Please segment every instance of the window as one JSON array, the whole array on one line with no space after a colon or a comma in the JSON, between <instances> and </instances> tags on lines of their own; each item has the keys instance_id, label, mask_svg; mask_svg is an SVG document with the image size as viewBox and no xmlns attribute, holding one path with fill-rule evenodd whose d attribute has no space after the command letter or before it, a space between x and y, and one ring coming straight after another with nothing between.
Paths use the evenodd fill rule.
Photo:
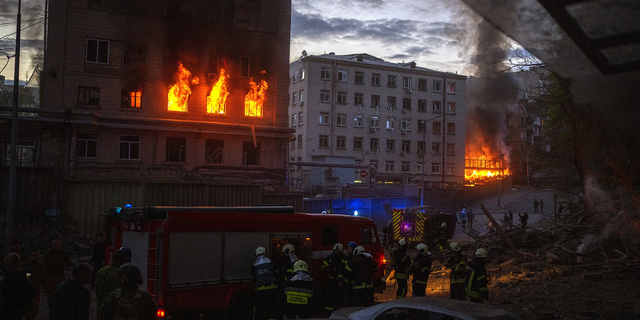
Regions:
<instances>
[{"instance_id":1,"label":"window","mask_svg":"<svg viewBox=\"0 0 640 320\"><path fill-rule=\"evenodd\" d=\"M432 88L434 92L441 92L441 90L442 82L439 80L434 80L433 83L433 88Z\"/></svg>"},{"instance_id":2,"label":"window","mask_svg":"<svg viewBox=\"0 0 640 320\"><path fill-rule=\"evenodd\" d=\"M426 120L418 120L418 126L417 131L420 132L426 132Z\"/></svg>"},{"instance_id":3,"label":"window","mask_svg":"<svg viewBox=\"0 0 640 320\"><path fill-rule=\"evenodd\" d=\"M358 71L356 71L355 74L355 84L364 84L364 72Z\"/></svg>"},{"instance_id":4,"label":"window","mask_svg":"<svg viewBox=\"0 0 640 320\"><path fill-rule=\"evenodd\" d=\"M76 139L76 157L81 158L97 158L97 134L78 133Z\"/></svg>"},{"instance_id":5,"label":"window","mask_svg":"<svg viewBox=\"0 0 640 320\"><path fill-rule=\"evenodd\" d=\"M346 149L346 137L344 136L337 136L336 139L336 148L339 149Z\"/></svg>"},{"instance_id":6,"label":"window","mask_svg":"<svg viewBox=\"0 0 640 320\"><path fill-rule=\"evenodd\" d=\"M440 134L441 132L441 122L438 121L434 121L433 124L433 128L432 132L435 133Z\"/></svg>"},{"instance_id":7,"label":"window","mask_svg":"<svg viewBox=\"0 0 640 320\"><path fill-rule=\"evenodd\" d=\"M427 80L425 79L418 79L418 91L427 91Z\"/></svg>"},{"instance_id":8,"label":"window","mask_svg":"<svg viewBox=\"0 0 640 320\"><path fill-rule=\"evenodd\" d=\"M378 73L372 73L371 84L373 86L380 86L380 79L381 75Z\"/></svg>"},{"instance_id":9,"label":"window","mask_svg":"<svg viewBox=\"0 0 640 320\"><path fill-rule=\"evenodd\" d=\"M372 95L371 98L371 107L374 108L378 108L380 105L380 96L378 95Z\"/></svg>"},{"instance_id":10,"label":"window","mask_svg":"<svg viewBox=\"0 0 640 320\"><path fill-rule=\"evenodd\" d=\"M205 163L223 163L224 140L218 139L206 139L205 144ZM295 143L296 142L292 141L292 149Z\"/></svg>"},{"instance_id":11,"label":"window","mask_svg":"<svg viewBox=\"0 0 640 320\"><path fill-rule=\"evenodd\" d=\"M446 174L452 175L453 173L454 175L454 164L452 163L447 163L446 168Z\"/></svg>"},{"instance_id":12,"label":"window","mask_svg":"<svg viewBox=\"0 0 640 320\"><path fill-rule=\"evenodd\" d=\"M348 80L348 74L346 70L338 70L338 81L341 82L347 82Z\"/></svg>"},{"instance_id":13,"label":"window","mask_svg":"<svg viewBox=\"0 0 640 320\"><path fill-rule=\"evenodd\" d=\"M354 127L363 127L363 116L361 115L354 115Z\"/></svg>"},{"instance_id":14,"label":"window","mask_svg":"<svg viewBox=\"0 0 640 320\"><path fill-rule=\"evenodd\" d=\"M441 113L441 102L439 101L433 101L433 113Z\"/></svg>"},{"instance_id":15,"label":"window","mask_svg":"<svg viewBox=\"0 0 640 320\"><path fill-rule=\"evenodd\" d=\"M521 130L520 138L523 139L527 138L526 137L526 132L525 130Z\"/></svg>"},{"instance_id":16,"label":"window","mask_svg":"<svg viewBox=\"0 0 640 320\"><path fill-rule=\"evenodd\" d=\"M301 68L299 72L300 76L300 81L306 80L305 79L305 69L303 68L302 70Z\"/></svg>"},{"instance_id":17,"label":"window","mask_svg":"<svg viewBox=\"0 0 640 320\"><path fill-rule=\"evenodd\" d=\"M330 100L330 91L328 90L321 90L320 98L320 102L323 102L328 103Z\"/></svg>"},{"instance_id":18,"label":"window","mask_svg":"<svg viewBox=\"0 0 640 320\"><path fill-rule=\"evenodd\" d=\"M370 141L370 150L379 150L379 139L375 138L371 138Z\"/></svg>"},{"instance_id":19,"label":"window","mask_svg":"<svg viewBox=\"0 0 640 320\"><path fill-rule=\"evenodd\" d=\"M291 104L294 105L296 105L298 101L297 93L295 91L292 95L292 100Z\"/></svg>"},{"instance_id":20,"label":"window","mask_svg":"<svg viewBox=\"0 0 640 320\"><path fill-rule=\"evenodd\" d=\"M431 170L433 174L439 174L440 172L440 163L432 163L432 170Z\"/></svg>"},{"instance_id":21,"label":"window","mask_svg":"<svg viewBox=\"0 0 640 320\"><path fill-rule=\"evenodd\" d=\"M292 78L293 83L296 83L298 81L297 77L298 79L298 75L295 73L294 73Z\"/></svg>"},{"instance_id":22,"label":"window","mask_svg":"<svg viewBox=\"0 0 640 320\"><path fill-rule=\"evenodd\" d=\"M411 89L411 82L412 78L408 77L403 77L403 88L406 89Z\"/></svg>"},{"instance_id":23,"label":"window","mask_svg":"<svg viewBox=\"0 0 640 320\"><path fill-rule=\"evenodd\" d=\"M346 120L346 114L338 114L336 118L336 125L339 126L345 126L347 125Z\"/></svg>"},{"instance_id":24,"label":"window","mask_svg":"<svg viewBox=\"0 0 640 320\"><path fill-rule=\"evenodd\" d=\"M131 91L123 90L122 93L122 107L127 108L140 108L141 104L141 96L142 92L140 91Z\"/></svg>"},{"instance_id":25,"label":"window","mask_svg":"<svg viewBox=\"0 0 640 320\"><path fill-rule=\"evenodd\" d=\"M447 134L455 134L455 123L447 123Z\"/></svg>"},{"instance_id":26,"label":"window","mask_svg":"<svg viewBox=\"0 0 640 320\"><path fill-rule=\"evenodd\" d=\"M410 171L410 162L402 162L401 169L402 172L405 173L409 173Z\"/></svg>"},{"instance_id":27,"label":"window","mask_svg":"<svg viewBox=\"0 0 640 320\"><path fill-rule=\"evenodd\" d=\"M186 162L186 138L182 137L166 137L166 162Z\"/></svg>"},{"instance_id":28,"label":"window","mask_svg":"<svg viewBox=\"0 0 640 320\"><path fill-rule=\"evenodd\" d=\"M298 115L298 125L303 125L304 121L303 123L303 112L300 112Z\"/></svg>"},{"instance_id":29,"label":"window","mask_svg":"<svg viewBox=\"0 0 640 320\"><path fill-rule=\"evenodd\" d=\"M425 149L425 142L421 141L418 141L417 144L417 150L418 154L420 154L424 153Z\"/></svg>"},{"instance_id":30,"label":"window","mask_svg":"<svg viewBox=\"0 0 640 320\"><path fill-rule=\"evenodd\" d=\"M395 118L391 118L386 121L386 129L391 130L395 130Z\"/></svg>"},{"instance_id":31,"label":"window","mask_svg":"<svg viewBox=\"0 0 640 320\"><path fill-rule=\"evenodd\" d=\"M347 104L347 92L338 92L337 97L337 103L340 104Z\"/></svg>"},{"instance_id":32,"label":"window","mask_svg":"<svg viewBox=\"0 0 640 320\"><path fill-rule=\"evenodd\" d=\"M297 161L302 161L302 157L297 157Z\"/></svg>"},{"instance_id":33,"label":"window","mask_svg":"<svg viewBox=\"0 0 640 320\"><path fill-rule=\"evenodd\" d=\"M410 149L411 143L411 141L405 140L403 140L402 143L402 151L407 152L407 153L411 152L411 147Z\"/></svg>"},{"instance_id":34,"label":"window","mask_svg":"<svg viewBox=\"0 0 640 320\"><path fill-rule=\"evenodd\" d=\"M291 120L291 127L295 127L297 124L297 114L293 114Z\"/></svg>"},{"instance_id":35,"label":"window","mask_svg":"<svg viewBox=\"0 0 640 320\"><path fill-rule=\"evenodd\" d=\"M450 156L456 155L455 154L455 144L447 143L446 147L446 154Z\"/></svg>"},{"instance_id":36,"label":"window","mask_svg":"<svg viewBox=\"0 0 640 320\"><path fill-rule=\"evenodd\" d=\"M447 114L455 114L455 103L451 102L447 103Z\"/></svg>"},{"instance_id":37,"label":"window","mask_svg":"<svg viewBox=\"0 0 640 320\"><path fill-rule=\"evenodd\" d=\"M410 99L403 98L403 110L411 110L411 104L412 100Z\"/></svg>"},{"instance_id":38,"label":"window","mask_svg":"<svg viewBox=\"0 0 640 320\"><path fill-rule=\"evenodd\" d=\"M319 124L329 125L329 113L320 113L319 120Z\"/></svg>"},{"instance_id":39,"label":"window","mask_svg":"<svg viewBox=\"0 0 640 320\"><path fill-rule=\"evenodd\" d=\"M370 128L378 129L379 127L379 117L375 116L370 118Z\"/></svg>"},{"instance_id":40,"label":"window","mask_svg":"<svg viewBox=\"0 0 640 320\"><path fill-rule=\"evenodd\" d=\"M91 105L98 106L99 104L100 92L100 88L94 87L78 87L78 104L83 105Z\"/></svg>"},{"instance_id":41,"label":"window","mask_svg":"<svg viewBox=\"0 0 640 320\"><path fill-rule=\"evenodd\" d=\"M321 80L330 80L331 78L331 69L329 68L322 67L321 70Z\"/></svg>"},{"instance_id":42,"label":"window","mask_svg":"<svg viewBox=\"0 0 640 320\"><path fill-rule=\"evenodd\" d=\"M451 82L449 82L447 88L447 93L455 93L455 89L456 89L455 83Z\"/></svg>"},{"instance_id":43,"label":"window","mask_svg":"<svg viewBox=\"0 0 640 320\"><path fill-rule=\"evenodd\" d=\"M35 151L35 141L31 140L17 140L16 151L16 166L34 166L36 152ZM12 140L8 139L3 141L4 146L3 151L3 164L8 166L10 164L11 150L11 141Z\"/></svg>"},{"instance_id":44,"label":"window","mask_svg":"<svg viewBox=\"0 0 640 320\"><path fill-rule=\"evenodd\" d=\"M355 93L354 96L354 105L358 106L362 106L363 104L363 94L361 93Z\"/></svg>"},{"instance_id":45,"label":"window","mask_svg":"<svg viewBox=\"0 0 640 320\"><path fill-rule=\"evenodd\" d=\"M407 119L403 119L401 125L401 129L406 131L410 131L411 127L410 129L411 120Z\"/></svg>"},{"instance_id":46,"label":"window","mask_svg":"<svg viewBox=\"0 0 640 320\"><path fill-rule=\"evenodd\" d=\"M417 173L423 173L423 164L420 162L418 162L417 165Z\"/></svg>"},{"instance_id":47,"label":"window","mask_svg":"<svg viewBox=\"0 0 640 320\"><path fill-rule=\"evenodd\" d=\"M426 109L426 102L427 104L426 100L418 100L418 111L424 112L428 111Z\"/></svg>"},{"instance_id":48,"label":"window","mask_svg":"<svg viewBox=\"0 0 640 320\"><path fill-rule=\"evenodd\" d=\"M303 137L302 135L298 135L297 138L297 146L298 148L302 148L303 146Z\"/></svg>"},{"instance_id":49,"label":"window","mask_svg":"<svg viewBox=\"0 0 640 320\"><path fill-rule=\"evenodd\" d=\"M258 70L256 69L257 58L253 57L241 57L240 70L240 76L246 78L248 78L256 74ZM294 76L294 81L295 79L295 74Z\"/></svg>"},{"instance_id":50,"label":"window","mask_svg":"<svg viewBox=\"0 0 640 320\"><path fill-rule=\"evenodd\" d=\"M387 99L387 108L390 109L395 109L396 107L396 97L390 96L388 96Z\"/></svg>"},{"instance_id":51,"label":"window","mask_svg":"<svg viewBox=\"0 0 640 320\"><path fill-rule=\"evenodd\" d=\"M86 58L86 62L98 63L109 64L109 41L93 39L87 39Z\"/></svg>"},{"instance_id":52,"label":"window","mask_svg":"<svg viewBox=\"0 0 640 320\"><path fill-rule=\"evenodd\" d=\"M327 135L319 135L319 145L317 145L321 148L327 148L329 147L328 143L329 139L329 136Z\"/></svg>"},{"instance_id":53,"label":"window","mask_svg":"<svg viewBox=\"0 0 640 320\"><path fill-rule=\"evenodd\" d=\"M120 139L120 154L118 158L128 160L139 160L140 143L139 136L121 136Z\"/></svg>"},{"instance_id":54,"label":"window","mask_svg":"<svg viewBox=\"0 0 640 320\"><path fill-rule=\"evenodd\" d=\"M362 145L363 139L362 137L354 137L353 144L353 149L356 150L360 150L362 149Z\"/></svg>"},{"instance_id":55,"label":"window","mask_svg":"<svg viewBox=\"0 0 640 320\"><path fill-rule=\"evenodd\" d=\"M395 150L395 140L389 139L387 139L386 142L386 151L390 152L394 152Z\"/></svg>"},{"instance_id":56,"label":"window","mask_svg":"<svg viewBox=\"0 0 640 320\"><path fill-rule=\"evenodd\" d=\"M259 165L261 161L261 143L259 140L255 146L253 141L243 141L243 165Z\"/></svg>"},{"instance_id":57,"label":"window","mask_svg":"<svg viewBox=\"0 0 640 320\"><path fill-rule=\"evenodd\" d=\"M394 170L394 161L386 161L385 166L385 171L389 172L393 172Z\"/></svg>"},{"instance_id":58,"label":"window","mask_svg":"<svg viewBox=\"0 0 640 320\"><path fill-rule=\"evenodd\" d=\"M440 143L434 142L432 144L432 154L440 154Z\"/></svg>"},{"instance_id":59,"label":"window","mask_svg":"<svg viewBox=\"0 0 640 320\"><path fill-rule=\"evenodd\" d=\"M396 86L396 76L394 75L387 75L387 86L393 88L397 87Z\"/></svg>"}]
</instances>

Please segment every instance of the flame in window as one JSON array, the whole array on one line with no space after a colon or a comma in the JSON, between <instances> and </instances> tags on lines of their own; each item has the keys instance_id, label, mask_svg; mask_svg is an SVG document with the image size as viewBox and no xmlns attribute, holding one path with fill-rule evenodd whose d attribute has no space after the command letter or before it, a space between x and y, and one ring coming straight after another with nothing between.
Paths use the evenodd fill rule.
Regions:
<instances>
[{"instance_id":1,"label":"flame in window","mask_svg":"<svg viewBox=\"0 0 640 320\"><path fill-rule=\"evenodd\" d=\"M224 69L220 69L220 73L218 78L212 88L209 95L207 97L207 112L211 114L218 114L222 115L226 113L226 101L229 91L227 86L227 82L229 77L226 73Z\"/></svg>"},{"instance_id":2,"label":"flame in window","mask_svg":"<svg viewBox=\"0 0 640 320\"><path fill-rule=\"evenodd\" d=\"M192 77L191 72L184 67L180 62L179 64L175 76L177 79L176 83L175 83L169 87L168 98L168 111L174 111L187 112L187 102L192 91L190 87L191 83L196 84L200 83L198 77Z\"/></svg>"},{"instance_id":3,"label":"flame in window","mask_svg":"<svg viewBox=\"0 0 640 320\"><path fill-rule=\"evenodd\" d=\"M266 81L262 80L257 84L253 81L253 77L249 81L251 89L245 97L244 101L245 105L245 116L250 117L254 117L261 118L263 115L263 106L266 99L266 90L268 89L268 85ZM265 70L260 73L264 74Z\"/></svg>"},{"instance_id":4,"label":"flame in window","mask_svg":"<svg viewBox=\"0 0 640 320\"><path fill-rule=\"evenodd\" d=\"M130 100L130 107L135 108L140 108L141 98L142 91L140 90L136 91L129 92Z\"/></svg>"}]
</instances>

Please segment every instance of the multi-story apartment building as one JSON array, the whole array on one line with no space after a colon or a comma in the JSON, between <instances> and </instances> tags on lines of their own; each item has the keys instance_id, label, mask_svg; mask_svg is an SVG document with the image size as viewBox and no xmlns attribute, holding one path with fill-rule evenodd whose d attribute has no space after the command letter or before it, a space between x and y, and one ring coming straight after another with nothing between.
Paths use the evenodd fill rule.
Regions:
<instances>
[{"instance_id":1,"label":"multi-story apartment building","mask_svg":"<svg viewBox=\"0 0 640 320\"><path fill-rule=\"evenodd\" d=\"M372 180L378 183L419 184L424 178L426 188L443 188L457 186L463 183L465 146L465 86L466 76L419 67L414 63L391 63L367 54L338 55L332 53L320 55L305 55L291 63L289 71L289 125L296 130L296 139L289 144L289 160L293 165L297 162L321 162L368 165L373 169L363 179L360 169L332 167L328 173L325 167L301 166L297 174L292 174L291 185L294 190L310 191L314 186L343 187L352 182L367 184Z\"/></svg>"}]
</instances>

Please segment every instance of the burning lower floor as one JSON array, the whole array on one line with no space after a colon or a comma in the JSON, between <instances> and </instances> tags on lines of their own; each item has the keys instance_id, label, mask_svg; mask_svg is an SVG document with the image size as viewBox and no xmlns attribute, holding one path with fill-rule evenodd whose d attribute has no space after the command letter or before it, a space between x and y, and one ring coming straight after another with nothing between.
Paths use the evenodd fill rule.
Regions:
<instances>
[{"instance_id":1,"label":"burning lower floor","mask_svg":"<svg viewBox=\"0 0 640 320\"><path fill-rule=\"evenodd\" d=\"M496 159L465 159L465 186L472 187L479 185L483 185L487 182L498 180L502 180L511 175L511 172L507 166L507 161L501 158Z\"/></svg>"}]
</instances>

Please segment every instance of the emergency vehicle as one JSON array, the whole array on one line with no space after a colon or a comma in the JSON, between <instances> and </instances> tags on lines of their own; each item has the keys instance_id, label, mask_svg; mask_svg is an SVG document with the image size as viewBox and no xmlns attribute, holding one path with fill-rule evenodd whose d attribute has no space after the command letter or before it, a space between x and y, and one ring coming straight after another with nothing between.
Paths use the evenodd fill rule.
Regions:
<instances>
[{"instance_id":1,"label":"emergency vehicle","mask_svg":"<svg viewBox=\"0 0 640 320\"><path fill-rule=\"evenodd\" d=\"M223 315L225 319L243 319L252 309L251 303L255 289L251 279L250 269L255 260L255 249L260 246L267 248L269 258L276 263L284 245L289 243L294 245L298 258L308 262L313 280L320 288L327 282L327 276L320 270L324 260L331 253L334 244L340 242L346 247L347 243L354 241L363 246L373 256L379 267L374 283L379 292L384 289L383 277L385 268L384 254L374 222L369 218L342 215L295 213L293 207L279 206L237 207L137 207L111 208L106 222L107 257L124 245L132 250L132 262L140 267L145 281L141 286L154 296L159 308L158 318L177 319L191 319L201 314Z\"/></svg>"},{"instance_id":2,"label":"emergency vehicle","mask_svg":"<svg viewBox=\"0 0 640 320\"><path fill-rule=\"evenodd\" d=\"M438 229L442 227L442 223L445 223L445 231L446 239L450 239L454 236L456 219L455 215L444 213L432 207L424 206L419 207L397 208L392 209L392 219L389 223L385 231L391 234L390 238L396 241L403 239L415 245L421 243L431 244L438 241Z\"/></svg>"}]
</instances>

